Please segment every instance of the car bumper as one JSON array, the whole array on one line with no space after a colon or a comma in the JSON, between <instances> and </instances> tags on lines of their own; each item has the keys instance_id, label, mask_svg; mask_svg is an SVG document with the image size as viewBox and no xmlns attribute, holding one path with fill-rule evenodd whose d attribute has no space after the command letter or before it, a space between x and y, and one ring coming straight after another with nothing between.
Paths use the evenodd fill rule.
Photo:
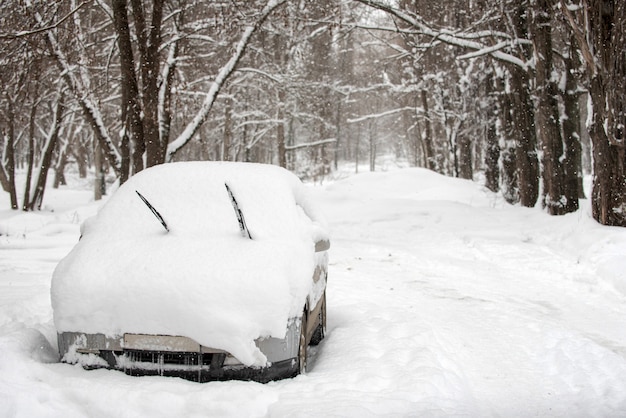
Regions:
<instances>
[{"instance_id":1,"label":"car bumper","mask_svg":"<svg viewBox=\"0 0 626 418\"><path fill-rule=\"evenodd\" d=\"M256 344L269 360L265 367L249 367L242 364L226 351L204 347L188 337L154 335L126 334L122 336L110 337L103 334L89 334L77 332L63 332L58 334L59 351L62 362L81 365L84 369L95 369L102 368L119 370L133 376L153 375L178 377L199 382L226 380L248 380L264 382L292 377L298 374L298 363L297 358L300 327L298 321L290 321L285 339L269 338L257 340Z\"/></svg>"}]
</instances>

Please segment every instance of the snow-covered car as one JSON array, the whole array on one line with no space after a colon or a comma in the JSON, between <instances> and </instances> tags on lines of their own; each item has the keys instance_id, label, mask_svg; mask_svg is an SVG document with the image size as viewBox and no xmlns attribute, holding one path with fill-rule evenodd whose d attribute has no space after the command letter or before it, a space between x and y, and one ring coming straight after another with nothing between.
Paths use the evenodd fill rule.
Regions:
<instances>
[{"instance_id":1,"label":"snow-covered car","mask_svg":"<svg viewBox=\"0 0 626 418\"><path fill-rule=\"evenodd\" d=\"M266 381L295 376L305 370L308 344L318 344L324 336L326 320L326 289L329 239L324 221L310 196L310 190L293 174L277 166L245 163L187 162L160 165L140 172L120 187L96 215L83 223L81 239L56 268L52 280L51 296L61 361L89 368L108 368L122 370L131 375L156 375L177 376L198 381L237 379Z\"/></svg>"}]
</instances>

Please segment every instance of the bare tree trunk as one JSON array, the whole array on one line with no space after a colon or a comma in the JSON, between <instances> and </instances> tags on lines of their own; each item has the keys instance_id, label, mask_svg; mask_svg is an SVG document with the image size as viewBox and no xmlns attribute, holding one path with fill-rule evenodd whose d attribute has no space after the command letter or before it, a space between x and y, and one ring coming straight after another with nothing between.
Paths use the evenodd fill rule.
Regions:
<instances>
[{"instance_id":1,"label":"bare tree trunk","mask_svg":"<svg viewBox=\"0 0 626 418\"><path fill-rule=\"evenodd\" d=\"M536 85L537 107L535 114L537 129L543 153L543 198L542 203L550 215L561 215L578 209L578 199L567 201L564 191L565 180L562 162L563 156L563 142L560 129L559 114L557 98L558 93L556 85L552 80L553 62L551 25L551 6L547 0L534 0L533 4L531 29L534 48L536 67L535 75Z\"/></svg>"},{"instance_id":2,"label":"bare tree trunk","mask_svg":"<svg viewBox=\"0 0 626 418\"><path fill-rule=\"evenodd\" d=\"M626 227L626 104L626 58L623 53L626 48L626 3L622 1L602 0L585 0L581 25L572 12L562 0L561 9L570 25L587 66L589 81L589 94L593 104L589 132L593 147L593 156L594 176L591 200L593 216L600 224ZM580 26L590 29L588 33L581 31Z\"/></svg>"},{"instance_id":3,"label":"bare tree trunk","mask_svg":"<svg viewBox=\"0 0 626 418\"><path fill-rule=\"evenodd\" d=\"M507 91L505 80L500 77L496 79L496 89L498 92L498 100L497 100L499 124L498 136L499 147L501 150L501 186L502 194L506 202L510 204L517 204L520 200L519 195L516 150L517 148L515 139L516 135L513 120L512 108L513 100L511 93Z\"/></svg>"},{"instance_id":4,"label":"bare tree trunk","mask_svg":"<svg viewBox=\"0 0 626 418\"><path fill-rule=\"evenodd\" d=\"M146 165L150 167L165 162L165 155L160 141L159 128L159 90L158 86L159 64L159 49L161 42L161 27L163 15L163 6L164 0L151 0L152 8L151 21L147 27L147 11L141 0L131 0L139 51L142 85L143 111L143 144L146 154Z\"/></svg>"},{"instance_id":5,"label":"bare tree trunk","mask_svg":"<svg viewBox=\"0 0 626 418\"><path fill-rule=\"evenodd\" d=\"M355 144L355 173L359 173L359 163L360 163L359 159L360 151L361 131L361 122L357 123L357 132Z\"/></svg>"},{"instance_id":6,"label":"bare tree trunk","mask_svg":"<svg viewBox=\"0 0 626 418\"><path fill-rule=\"evenodd\" d=\"M29 207L30 199L30 194L33 170L34 166L34 151L35 143L34 145L35 125L35 120L37 108L37 103L33 103L31 106L30 118L29 123L28 145L27 160L27 173L25 183L25 187L24 196L22 204L22 210L28 211Z\"/></svg>"},{"instance_id":7,"label":"bare tree trunk","mask_svg":"<svg viewBox=\"0 0 626 418\"><path fill-rule=\"evenodd\" d=\"M485 130L485 148L484 159L486 187L493 192L498 192L500 188L499 185L499 168L498 163L500 156L500 147L498 141L496 123L496 107L497 103L493 96L493 77L489 76L486 81L485 91L489 101L487 111L488 118Z\"/></svg>"},{"instance_id":8,"label":"bare tree trunk","mask_svg":"<svg viewBox=\"0 0 626 418\"><path fill-rule=\"evenodd\" d=\"M496 128L492 123L487 127L486 134L485 170L486 183L485 186L493 192L498 192L500 188L499 185L499 170L498 163L500 156L500 148L497 137Z\"/></svg>"},{"instance_id":9,"label":"bare tree trunk","mask_svg":"<svg viewBox=\"0 0 626 418\"><path fill-rule=\"evenodd\" d=\"M223 137L222 152L221 159L224 161L231 161L232 133L232 105L233 101L232 96L226 96L226 102L224 112L224 130Z\"/></svg>"},{"instance_id":10,"label":"bare tree trunk","mask_svg":"<svg viewBox=\"0 0 626 418\"><path fill-rule=\"evenodd\" d=\"M376 133L376 123L373 119L369 119L368 123L369 145L369 169L371 172L375 172L376 152L376 140L377 142Z\"/></svg>"},{"instance_id":11,"label":"bare tree trunk","mask_svg":"<svg viewBox=\"0 0 626 418\"><path fill-rule=\"evenodd\" d=\"M162 84L159 93L160 113L158 118L159 122L159 139L161 147L161 153L165 159L167 146L169 142L171 127L172 114L171 110L172 94L172 87L177 66L176 64L179 52L179 41L176 39L170 47L168 58L165 67ZM184 12L179 13L179 24L182 24Z\"/></svg>"},{"instance_id":12,"label":"bare tree trunk","mask_svg":"<svg viewBox=\"0 0 626 418\"><path fill-rule=\"evenodd\" d=\"M142 112L140 101L137 79L135 75L135 67L127 11L127 0L113 0L112 7L114 14L115 29L118 37L118 42L121 71L122 111L122 123L125 128L123 135L127 135L127 131L130 131L133 146L132 161L132 174L137 173L143 169L143 156L145 149L144 128L141 114ZM127 173L122 173L120 181L125 180L128 175ZM126 168L125 161L121 164ZM121 140L124 144L125 137Z\"/></svg>"},{"instance_id":13,"label":"bare tree trunk","mask_svg":"<svg viewBox=\"0 0 626 418\"><path fill-rule=\"evenodd\" d=\"M63 116L63 111L64 107L62 94L59 94L57 105L54 111L52 125L46 139L46 142L42 151L41 161L38 167L38 176L36 186L32 196L28 204L28 210L32 211L36 209L40 210L42 205L45 189L46 188L48 172L51 166L52 156L57 144Z\"/></svg>"},{"instance_id":14,"label":"bare tree trunk","mask_svg":"<svg viewBox=\"0 0 626 418\"><path fill-rule=\"evenodd\" d=\"M285 132L284 119L285 117L282 100L278 105L278 112L277 117L279 121L276 128L277 132L277 144L278 160L279 166L285 168L287 167L286 150Z\"/></svg>"},{"instance_id":15,"label":"bare tree trunk","mask_svg":"<svg viewBox=\"0 0 626 418\"><path fill-rule=\"evenodd\" d=\"M472 144L468 136L462 134L457 137L459 157L459 177L463 179L473 179L472 155Z\"/></svg>"},{"instance_id":16,"label":"bare tree trunk","mask_svg":"<svg viewBox=\"0 0 626 418\"><path fill-rule=\"evenodd\" d=\"M562 93L565 117L562 123L562 127L564 136L565 154L563 164L565 179L564 191L567 201L578 201L579 198L584 198L582 164L581 124L580 119L579 97L578 84L572 72L580 65L577 58L578 51L571 46L564 60L565 64L565 89ZM575 42L572 38L571 45Z\"/></svg>"},{"instance_id":17,"label":"bare tree trunk","mask_svg":"<svg viewBox=\"0 0 626 418\"><path fill-rule=\"evenodd\" d=\"M98 141L94 141L94 170L95 174L94 183L94 200L101 200L106 193L106 186L104 176L102 157L102 150Z\"/></svg>"},{"instance_id":18,"label":"bare tree trunk","mask_svg":"<svg viewBox=\"0 0 626 418\"><path fill-rule=\"evenodd\" d=\"M519 201L523 206L532 207L536 204L539 193L539 166L536 146L537 142L534 117L534 109L528 88L529 84L528 73L516 66L511 66L511 92L509 96L512 100L512 107L511 111L516 145L515 152L517 184L519 195Z\"/></svg>"},{"instance_id":19,"label":"bare tree trunk","mask_svg":"<svg viewBox=\"0 0 626 418\"><path fill-rule=\"evenodd\" d=\"M421 92L421 96L422 106L424 114L424 121L425 127L422 139L424 146L424 158L426 162L428 170L429 169L437 172L437 166L434 155L433 150L433 142L432 133L428 103L426 94L426 90L422 89Z\"/></svg>"},{"instance_id":20,"label":"bare tree trunk","mask_svg":"<svg viewBox=\"0 0 626 418\"><path fill-rule=\"evenodd\" d=\"M85 143L85 140L82 140L79 136L79 140L77 142L77 146L72 147L71 152L75 159L78 166L79 178L86 178L88 174L88 169L90 164L89 157L89 149L87 149L91 147L87 142L87 146ZM83 133L79 131L79 134L82 138Z\"/></svg>"},{"instance_id":21,"label":"bare tree trunk","mask_svg":"<svg viewBox=\"0 0 626 418\"><path fill-rule=\"evenodd\" d=\"M8 110L7 120L8 128L8 132L3 134L5 140L4 149L4 155L6 159L6 166L0 167L0 177L3 189L10 194L11 209L16 210L18 209L17 191L15 181L15 116L13 108L13 101L7 96Z\"/></svg>"},{"instance_id":22,"label":"bare tree trunk","mask_svg":"<svg viewBox=\"0 0 626 418\"><path fill-rule=\"evenodd\" d=\"M58 157L54 170L53 189L58 189L62 185L66 185L67 183L65 175L65 169L67 162L67 158L68 154L67 149L68 146L67 143L62 146L58 153Z\"/></svg>"}]
</instances>

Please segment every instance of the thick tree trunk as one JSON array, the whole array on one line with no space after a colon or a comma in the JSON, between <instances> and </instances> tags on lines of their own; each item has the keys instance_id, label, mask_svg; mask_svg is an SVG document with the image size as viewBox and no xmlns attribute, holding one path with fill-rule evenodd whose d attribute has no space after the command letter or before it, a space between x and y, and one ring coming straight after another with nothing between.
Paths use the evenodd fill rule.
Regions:
<instances>
[{"instance_id":1,"label":"thick tree trunk","mask_svg":"<svg viewBox=\"0 0 626 418\"><path fill-rule=\"evenodd\" d=\"M145 148L144 128L141 113L142 115L137 79L135 75L135 65L133 55L127 10L127 0L113 0L112 7L114 14L115 29L118 36L118 42L121 71L122 109L122 122L123 126L128 127L132 141L132 174L139 172L143 169L143 156ZM127 177L127 172L120 176ZM125 161L121 164L126 168ZM124 134L126 136L126 128Z\"/></svg>"},{"instance_id":2,"label":"thick tree trunk","mask_svg":"<svg viewBox=\"0 0 626 418\"><path fill-rule=\"evenodd\" d=\"M561 136L558 105L557 99L558 91L556 85L552 80L553 62L551 25L551 7L548 0L534 0L533 3L531 31L533 40L536 68L535 74L537 105L535 116L537 123L537 130L542 149L543 174L543 197L542 204L551 215L561 215L578 209L577 195L574 200L568 200L564 193L565 179L562 163L563 157L563 141Z\"/></svg>"},{"instance_id":3,"label":"thick tree trunk","mask_svg":"<svg viewBox=\"0 0 626 418\"><path fill-rule=\"evenodd\" d=\"M529 84L528 74L522 69L516 66L511 66L511 92L509 96L512 100L512 106L511 110L513 126L513 133L516 145L515 154L516 165L517 187L519 195L519 201L523 206L532 207L536 204L539 193L539 166L536 146L537 142L534 117L534 109L530 93L528 88Z\"/></svg>"},{"instance_id":4,"label":"thick tree trunk","mask_svg":"<svg viewBox=\"0 0 626 418\"><path fill-rule=\"evenodd\" d=\"M510 77L509 82L511 104L512 138L515 142L516 177L519 201L523 206L532 207L536 204L539 193L539 165L537 153L537 140L535 126L534 106L532 102L530 91L530 78L527 70L517 65L508 65ZM519 39L528 38L528 19L530 18L528 5L525 0L513 0L511 5L514 11L506 16L511 20L512 28ZM528 61L531 57L531 48L526 45L519 45L522 61Z\"/></svg>"},{"instance_id":5,"label":"thick tree trunk","mask_svg":"<svg viewBox=\"0 0 626 418\"><path fill-rule=\"evenodd\" d=\"M172 104L172 87L177 66L176 64L179 52L179 41L175 40L171 46L168 58L165 64L165 72L159 94L160 111L159 118L159 139L161 146L161 151L164 160L165 157L171 129L172 114L171 110ZM184 12L179 14L179 24L182 24Z\"/></svg>"},{"instance_id":6,"label":"thick tree trunk","mask_svg":"<svg viewBox=\"0 0 626 418\"><path fill-rule=\"evenodd\" d=\"M57 162L54 168L54 172L53 187L54 189L58 189L62 185L66 185L67 183L65 175L65 169L67 162L67 156L68 154L66 149L62 149L59 153Z\"/></svg>"},{"instance_id":7,"label":"thick tree trunk","mask_svg":"<svg viewBox=\"0 0 626 418\"><path fill-rule=\"evenodd\" d=\"M498 142L496 122L497 107L497 101L493 98L494 80L490 75L486 81L485 90L486 94L489 99L487 113L488 119L486 123L484 145L485 146L484 159L485 175L486 187L493 192L498 192L500 188L499 185L499 168L498 163L500 156L500 147Z\"/></svg>"},{"instance_id":8,"label":"thick tree trunk","mask_svg":"<svg viewBox=\"0 0 626 418\"><path fill-rule=\"evenodd\" d=\"M485 167L486 187L493 192L499 192L499 170L498 163L500 156L500 148L497 137L496 128L492 123L487 127L486 134Z\"/></svg>"},{"instance_id":9,"label":"thick tree trunk","mask_svg":"<svg viewBox=\"0 0 626 418\"><path fill-rule=\"evenodd\" d=\"M463 134L457 137L459 157L459 170L458 177L464 179L473 179L472 154L472 143L467 135Z\"/></svg>"},{"instance_id":10,"label":"thick tree trunk","mask_svg":"<svg viewBox=\"0 0 626 418\"><path fill-rule=\"evenodd\" d=\"M90 166L89 155L89 151L85 145L84 142L79 140L77 146L71 148L71 152L75 159L78 167L79 178L86 178L88 174L89 164Z\"/></svg>"},{"instance_id":11,"label":"thick tree trunk","mask_svg":"<svg viewBox=\"0 0 626 418\"><path fill-rule=\"evenodd\" d=\"M561 92L563 101L565 117L562 122L563 136L564 134L565 157L563 161L563 166L565 178L564 190L564 194L568 202L578 201L579 197L584 199L582 163L581 125L580 118L579 97L580 95L577 82L572 72L578 67L577 59L576 57L578 53L572 46L569 52L565 59L565 91Z\"/></svg>"},{"instance_id":12,"label":"thick tree trunk","mask_svg":"<svg viewBox=\"0 0 626 418\"><path fill-rule=\"evenodd\" d=\"M626 58L624 52L626 48L626 3L622 1L600 0L586 0L586 6L590 36L586 39L591 39L592 45L588 45L585 38L573 27L587 64L590 77L589 84L589 92L593 106L589 130L593 146L593 159L594 173L592 197L592 212L595 219L604 225L621 226L626 227L626 127Z\"/></svg>"},{"instance_id":13,"label":"thick tree trunk","mask_svg":"<svg viewBox=\"0 0 626 418\"><path fill-rule=\"evenodd\" d=\"M160 142L159 127L159 90L158 86L159 66L159 51L161 40L161 27L163 15L163 6L164 0L152 0L152 8L151 21L148 28L146 9L140 0L131 0L140 57L140 62L142 85L143 111L143 123L144 143L146 154L146 163L148 167L163 163L165 159L164 148Z\"/></svg>"},{"instance_id":14,"label":"thick tree trunk","mask_svg":"<svg viewBox=\"0 0 626 418\"><path fill-rule=\"evenodd\" d=\"M592 212L594 219L605 225L626 227L626 178L624 168L626 164L626 158L624 146L618 143L612 142L608 136L604 127L604 110L599 107L598 103L602 103L605 97L603 83L599 74L591 80L590 93L595 106L589 131L593 146L593 161L594 171L592 197Z\"/></svg>"},{"instance_id":15,"label":"thick tree trunk","mask_svg":"<svg viewBox=\"0 0 626 418\"><path fill-rule=\"evenodd\" d=\"M513 99L511 93L507 91L505 80L500 77L496 79L496 88L498 92L498 97L497 104L498 110L499 128L497 131L499 148L501 149L501 188L504 199L510 204L517 204L520 200L516 165L516 138L515 129L513 121L512 107Z\"/></svg>"}]
</instances>

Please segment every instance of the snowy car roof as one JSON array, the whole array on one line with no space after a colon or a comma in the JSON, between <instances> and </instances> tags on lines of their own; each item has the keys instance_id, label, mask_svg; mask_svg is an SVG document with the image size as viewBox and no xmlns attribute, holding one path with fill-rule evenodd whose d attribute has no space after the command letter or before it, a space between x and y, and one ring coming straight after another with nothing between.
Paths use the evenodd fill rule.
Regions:
<instances>
[{"instance_id":1,"label":"snowy car roof","mask_svg":"<svg viewBox=\"0 0 626 418\"><path fill-rule=\"evenodd\" d=\"M244 163L188 162L161 165L140 172L119 188L94 218L84 224L81 241L59 264L53 275L52 296L55 324L59 332L71 331L115 335L138 333L188 336L205 346L227 350L247 365L263 365L266 357L255 347L254 340L266 336L283 338L289 318L299 315L311 286L311 275L315 264L314 243L327 238L325 223L309 197L308 190L295 175L276 166ZM226 185L230 188L244 217L253 240L243 236ZM136 192L141 194L161 215L169 231L164 228Z\"/></svg>"}]
</instances>

